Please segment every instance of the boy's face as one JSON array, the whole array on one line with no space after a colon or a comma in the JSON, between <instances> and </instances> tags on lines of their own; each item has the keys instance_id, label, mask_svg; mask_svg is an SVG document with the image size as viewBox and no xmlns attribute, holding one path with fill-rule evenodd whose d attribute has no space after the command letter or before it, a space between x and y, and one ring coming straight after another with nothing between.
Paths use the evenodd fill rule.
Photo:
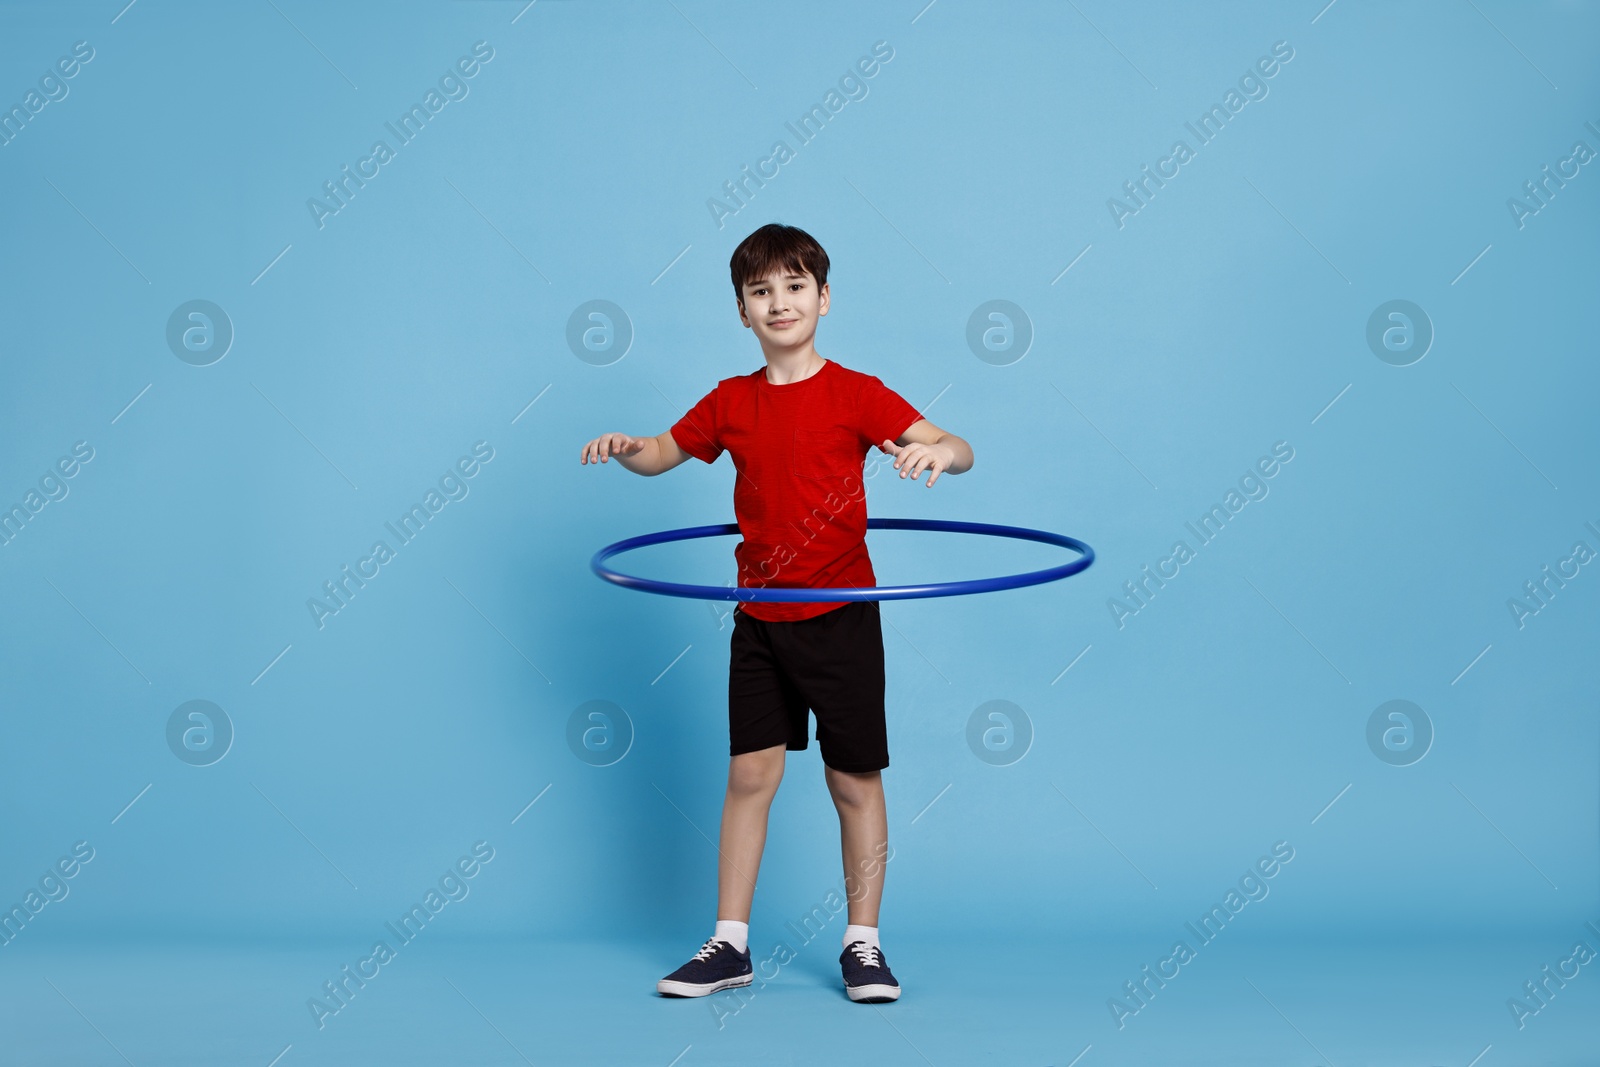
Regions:
<instances>
[{"instance_id":1,"label":"boy's face","mask_svg":"<svg viewBox=\"0 0 1600 1067\"><path fill-rule=\"evenodd\" d=\"M742 324L754 330L764 350L792 349L809 345L814 337L819 318L827 313L829 301L828 287L824 285L819 288L810 272L797 273L777 267L764 277L747 282L743 288L743 301L739 308Z\"/></svg>"}]
</instances>

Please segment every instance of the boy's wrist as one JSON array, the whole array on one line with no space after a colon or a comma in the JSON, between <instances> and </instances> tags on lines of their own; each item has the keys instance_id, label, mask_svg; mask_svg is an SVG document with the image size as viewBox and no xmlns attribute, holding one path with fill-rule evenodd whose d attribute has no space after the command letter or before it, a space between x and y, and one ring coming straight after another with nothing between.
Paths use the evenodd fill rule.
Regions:
<instances>
[{"instance_id":1,"label":"boy's wrist","mask_svg":"<svg viewBox=\"0 0 1600 1067\"><path fill-rule=\"evenodd\" d=\"M644 445L638 452L627 455L618 454L615 458L628 470L642 475L649 476L659 473L659 447L654 437L640 438Z\"/></svg>"}]
</instances>

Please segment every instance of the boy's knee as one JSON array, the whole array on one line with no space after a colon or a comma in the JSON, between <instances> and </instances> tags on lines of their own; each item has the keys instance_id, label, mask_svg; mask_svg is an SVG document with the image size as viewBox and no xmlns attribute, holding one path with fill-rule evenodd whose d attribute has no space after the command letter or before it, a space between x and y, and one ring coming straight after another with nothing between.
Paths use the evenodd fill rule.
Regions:
<instances>
[{"instance_id":1,"label":"boy's knee","mask_svg":"<svg viewBox=\"0 0 1600 1067\"><path fill-rule=\"evenodd\" d=\"M883 792L881 771L859 772L848 772L826 767L826 777L829 788L836 802L855 806L878 802Z\"/></svg>"},{"instance_id":2,"label":"boy's knee","mask_svg":"<svg viewBox=\"0 0 1600 1067\"><path fill-rule=\"evenodd\" d=\"M730 761L728 785L731 792L743 795L752 795L775 791L781 779L785 765L784 758L785 748L777 745L775 749L761 750L733 756Z\"/></svg>"}]
</instances>

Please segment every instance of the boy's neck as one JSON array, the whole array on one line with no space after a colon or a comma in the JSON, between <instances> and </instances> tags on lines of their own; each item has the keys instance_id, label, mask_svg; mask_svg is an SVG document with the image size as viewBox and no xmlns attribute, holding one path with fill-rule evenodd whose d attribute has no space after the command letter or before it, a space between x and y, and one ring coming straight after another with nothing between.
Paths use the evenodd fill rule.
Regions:
<instances>
[{"instance_id":1,"label":"boy's neck","mask_svg":"<svg viewBox=\"0 0 1600 1067\"><path fill-rule=\"evenodd\" d=\"M818 372L827 361L816 352L813 346L807 345L804 351L788 351L777 353L765 353L767 360L766 377L768 382L775 385L791 384L809 377Z\"/></svg>"}]
</instances>

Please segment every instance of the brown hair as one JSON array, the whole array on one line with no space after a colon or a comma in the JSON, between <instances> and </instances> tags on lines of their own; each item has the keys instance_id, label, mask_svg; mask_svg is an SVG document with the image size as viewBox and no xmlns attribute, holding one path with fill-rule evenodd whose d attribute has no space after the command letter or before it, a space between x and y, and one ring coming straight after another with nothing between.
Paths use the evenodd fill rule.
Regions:
<instances>
[{"instance_id":1,"label":"brown hair","mask_svg":"<svg viewBox=\"0 0 1600 1067\"><path fill-rule=\"evenodd\" d=\"M829 258L821 246L810 234L798 228L777 223L770 223L754 231L737 246L730 260L730 273L737 300L743 305L743 284L759 278L778 268L793 272L809 272L815 279L819 289L826 284L829 267Z\"/></svg>"}]
</instances>

